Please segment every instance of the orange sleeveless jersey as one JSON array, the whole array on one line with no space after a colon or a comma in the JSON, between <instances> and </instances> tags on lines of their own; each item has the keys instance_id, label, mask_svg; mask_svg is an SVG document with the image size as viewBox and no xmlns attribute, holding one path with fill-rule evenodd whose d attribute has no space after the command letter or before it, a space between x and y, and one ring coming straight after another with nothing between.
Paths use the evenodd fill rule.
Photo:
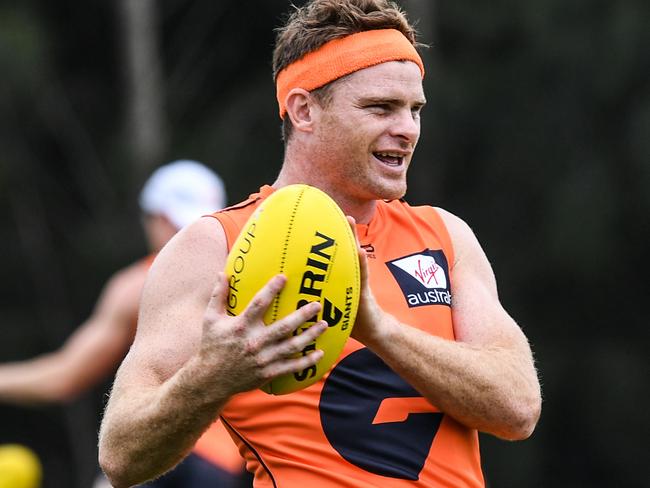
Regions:
<instances>
[{"instance_id":1,"label":"orange sleeveless jersey","mask_svg":"<svg viewBox=\"0 0 650 488\"><path fill-rule=\"evenodd\" d=\"M235 475L242 473L244 468L244 462L236 445L220 420L217 420L206 430L193 447L192 452L220 468ZM153 263L157 253L153 253L140 260L141 265L149 269ZM134 321L134 329L136 325L136 321Z\"/></svg>"},{"instance_id":2,"label":"orange sleeveless jersey","mask_svg":"<svg viewBox=\"0 0 650 488\"><path fill-rule=\"evenodd\" d=\"M233 396L222 412L222 419L245 455L248 469L255 474L255 487L347 487L360 488L393 487L483 487L477 432L441 413L367 348L351 338L332 370L317 383L305 389L288 395L272 396L258 390ZM432 207L411 207L402 201L380 202L370 224L358 226L359 238L368 255L372 291L381 307L403 322L447 339L454 340L450 305L451 293L449 264L453 262L453 251L449 235L438 213ZM230 248L244 223L261 201L274 190L266 185L245 202L212 215L222 223Z\"/></svg>"}]
</instances>

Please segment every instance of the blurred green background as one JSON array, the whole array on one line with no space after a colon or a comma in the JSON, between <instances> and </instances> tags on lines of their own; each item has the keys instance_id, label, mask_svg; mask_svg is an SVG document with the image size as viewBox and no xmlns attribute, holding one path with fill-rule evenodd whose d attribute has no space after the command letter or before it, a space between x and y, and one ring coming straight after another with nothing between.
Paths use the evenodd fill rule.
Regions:
<instances>
[{"instance_id":1,"label":"blurred green background","mask_svg":"<svg viewBox=\"0 0 650 488\"><path fill-rule=\"evenodd\" d=\"M484 437L481 452L490 487L648 487L649 382L648 261L650 190L650 3L645 0L547 0L475 2L402 1L428 44L426 90L429 102L423 115L422 138L411 169L407 199L413 204L432 203L458 214L472 225L495 268L502 302L525 330L536 354L545 396L542 418L532 438L520 444ZM156 165L178 158L194 158L211 166L225 179L231 204L275 178L283 155L270 63L274 33L289 5L288 1L138 0L1 1L0 6L0 276L0 361L20 359L57 348L90 312L103 283L113 271L141 257L146 251L135 198L145 177ZM0 442L25 442L37 450L45 464L45 487L88 487L94 473L97 421L105 391L106 384L66 406L23 408L0 405Z\"/></svg>"}]
</instances>

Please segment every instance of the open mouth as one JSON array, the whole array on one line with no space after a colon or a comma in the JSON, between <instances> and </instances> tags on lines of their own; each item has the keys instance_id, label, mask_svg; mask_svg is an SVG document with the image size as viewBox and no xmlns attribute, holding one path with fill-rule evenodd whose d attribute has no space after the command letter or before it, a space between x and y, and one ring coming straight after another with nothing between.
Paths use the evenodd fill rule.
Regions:
<instances>
[{"instance_id":1,"label":"open mouth","mask_svg":"<svg viewBox=\"0 0 650 488\"><path fill-rule=\"evenodd\" d=\"M397 167L402 165L404 161L404 156L401 154L389 152L374 152L373 154L375 158L379 160L386 165L391 166Z\"/></svg>"}]
</instances>

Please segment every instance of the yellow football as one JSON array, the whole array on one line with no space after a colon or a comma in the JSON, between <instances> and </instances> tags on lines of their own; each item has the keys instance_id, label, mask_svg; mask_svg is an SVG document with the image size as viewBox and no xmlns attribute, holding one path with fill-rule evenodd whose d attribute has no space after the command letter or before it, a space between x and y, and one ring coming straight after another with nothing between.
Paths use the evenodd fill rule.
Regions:
<instances>
[{"instance_id":1,"label":"yellow football","mask_svg":"<svg viewBox=\"0 0 650 488\"><path fill-rule=\"evenodd\" d=\"M25 446L17 444L5 444L0 446L0 488L39 488L42 478L42 467L38 457L33 451Z\"/></svg>"},{"instance_id":2,"label":"yellow football","mask_svg":"<svg viewBox=\"0 0 650 488\"><path fill-rule=\"evenodd\" d=\"M326 320L329 328L295 357L308 354L317 349L324 350L324 356L315 366L299 372L277 377L261 388L268 393L277 394L291 393L314 384L328 371L339 356L351 332L358 308L360 288L360 272L355 238L342 211L330 197L319 189L303 184L294 184L276 190L257 208L243 227L228 255L225 271L229 278L228 314L237 315L243 311L252 298L271 277L281 273L287 277L287 283L266 312L264 322L269 324L282 318L308 302L319 301L323 307L317 317L301 326L296 333L301 333L318 320Z\"/></svg>"}]
</instances>

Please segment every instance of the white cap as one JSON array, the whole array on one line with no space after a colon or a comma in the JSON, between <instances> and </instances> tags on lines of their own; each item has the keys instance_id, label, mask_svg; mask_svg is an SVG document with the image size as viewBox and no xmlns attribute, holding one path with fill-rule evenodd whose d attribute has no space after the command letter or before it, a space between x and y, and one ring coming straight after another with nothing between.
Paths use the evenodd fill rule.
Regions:
<instances>
[{"instance_id":1,"label":"white cap","mask_svg":"<svg viewBox=\"0 0 650 488\"><path fill-rule=\"evenodd\" d=\"M140 194L139 203L142 211L153 214L161 214L165 216L179 229L187 225L203 215L209 214L221 209L226 205L226 199L225 186L220 177L209 168L198 162L190 160L178 160L160 167L147 180Z\"/></svg>"}]
</instances>

